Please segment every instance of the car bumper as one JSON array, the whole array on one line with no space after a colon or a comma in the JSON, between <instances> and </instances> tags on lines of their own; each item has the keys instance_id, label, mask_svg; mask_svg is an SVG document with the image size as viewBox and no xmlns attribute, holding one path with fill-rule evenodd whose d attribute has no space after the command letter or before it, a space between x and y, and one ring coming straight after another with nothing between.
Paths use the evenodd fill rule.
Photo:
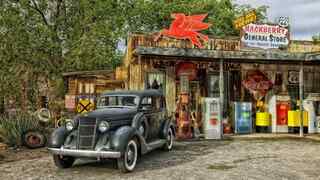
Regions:
<instances>
[{"instance_id":1,"label":"car bumper","mask_svg":"<svg viewBox=\"0 0 320 180\"><path fill-rule=\"evenodd\" d=\"M119 158L121 157L121 153L120 152L110 151L103 151L85 150L76 150L72 149L56 148L48 148L48 151L53 154L58 155L68 156L77 157L87 157L104 158Z\"/></svg>"}]
</instances>

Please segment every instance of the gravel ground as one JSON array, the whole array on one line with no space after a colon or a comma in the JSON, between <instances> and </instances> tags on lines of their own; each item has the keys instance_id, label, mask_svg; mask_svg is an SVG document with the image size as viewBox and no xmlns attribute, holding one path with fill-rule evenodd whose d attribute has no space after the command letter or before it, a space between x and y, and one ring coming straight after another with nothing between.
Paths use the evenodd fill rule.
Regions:
<instances>
[{"instance_id":1,"label":"gravel ground","mask_svg":"<svg viewBox=\"0 0 320 180\"><path fill-rule=\"evenodd\" d=\"M116 170L112 161L99 162L90 160L78 160L74 166L70 169L59 170L55 167L50 155L28 159L14 161L0 164L0 179L4 180L25 179L23 180L36 179L47 179L82 180L87 179L98 180L113 179L111 180L124 179L141 179L166 180L171 179L184 180L195 179L199 180L212 179L252 179L265 180L270 179L275 180L282 179L295 180L320 179L320 158L319 154L320 140L302 139L291 137L262 137L255 137L247 138L236 137L228 140L218 141L200 141L176 142L174 150L170 152L154 151L142 157L139 162L135 171L127 174L121 174Z\"/></svg>"}]
</instances>

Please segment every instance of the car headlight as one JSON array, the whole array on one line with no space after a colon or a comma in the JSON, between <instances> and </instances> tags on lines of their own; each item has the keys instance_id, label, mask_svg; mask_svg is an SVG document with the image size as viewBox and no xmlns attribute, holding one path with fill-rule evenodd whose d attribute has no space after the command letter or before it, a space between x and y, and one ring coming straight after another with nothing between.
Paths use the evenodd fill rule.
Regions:
<instances>
[{"instance_id":1,"label":"car headlight","mask_svg":"<svg viewBox=\"0 0 320 180\"><path fill-rule=\"evenodd\" d=\"M74 128L74 123L72 121L68 121L67 123L66 121L66 128L68 131L72 131Z\"/></svg>"},{"instance_id":2,"label":"car headlight","mask_svg":"<svg viewBox=\"0 0 320 180\"><path fill-rule=\"evenodd\" d=\"M107 131L110 127L109 123L105 121L104 121L100 122L100 123L98 127L99 131L102 132L102 133Z\"/></svg>"}]
</instances>

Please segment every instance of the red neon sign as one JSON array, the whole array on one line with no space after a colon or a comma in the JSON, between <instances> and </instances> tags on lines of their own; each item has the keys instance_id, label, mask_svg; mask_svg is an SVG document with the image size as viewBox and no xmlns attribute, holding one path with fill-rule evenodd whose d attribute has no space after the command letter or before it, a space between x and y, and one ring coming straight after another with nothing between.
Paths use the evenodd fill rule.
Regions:
<instances>
[{"instance_id":1,"label":"red neon sign","mask_svg":"<svg viewBox=\"0 0 320 180\"><path fill-rule=\"evenodd\" d=\"M162 35L165 36L170 37L178 39L186 39L190 40L193 45L195 45L200 48L204 48L200 41L199 38L203 40L204 41L208 41L208 36L202 34L196 31L199 31L207 29L212 25L208 23L204 23L203 20L206 18L207 14L203 14L188 16L182 13L175 13L170 16L174 19L171 24L169 28L170 29L165 29L161 30L155 40L156 42Z\"/></svg>"}]
</instances>

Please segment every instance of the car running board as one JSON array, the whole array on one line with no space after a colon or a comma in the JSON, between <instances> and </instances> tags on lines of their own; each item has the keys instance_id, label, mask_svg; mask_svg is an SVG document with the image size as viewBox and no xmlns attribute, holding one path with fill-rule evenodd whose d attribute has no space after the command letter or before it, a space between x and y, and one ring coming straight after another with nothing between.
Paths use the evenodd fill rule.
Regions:
<instances>
[{"instance_id":1,"label":"car running board","mask_svg":"<svg viewBox=\"0 0 320 180\"><path fill-rule=\"evenodd\" d=\"M147 153L155 149L162 147L166 142L166 140L164 139L158 139L160 140L156 140L152 142L148 143L146 143L144 149L143 147L142 154L143 154Z\"/></svg>"}]
</instances>

